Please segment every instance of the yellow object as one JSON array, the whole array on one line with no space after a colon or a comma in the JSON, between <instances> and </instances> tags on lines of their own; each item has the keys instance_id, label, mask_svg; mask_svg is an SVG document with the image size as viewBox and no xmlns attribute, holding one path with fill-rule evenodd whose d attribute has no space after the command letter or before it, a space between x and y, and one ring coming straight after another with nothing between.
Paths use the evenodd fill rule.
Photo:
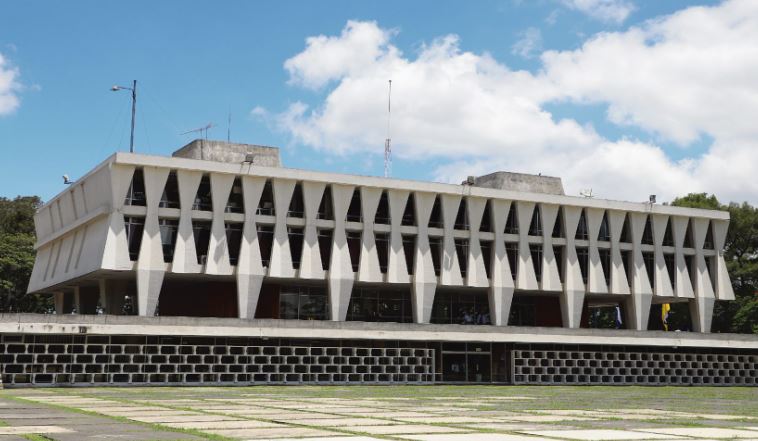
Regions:
<instances>
[{"instance_id":1,"label":"yellow object","mask_svg":"<svg viewBox=\"0 0 758 441\"><path fill-rule=\"evenodd\" d=\"M668 318L669 312L671 308L670 304L666 303L662 304L661 313L661 318L664 330L668 332Z\"/></svg>"}]
</instances>

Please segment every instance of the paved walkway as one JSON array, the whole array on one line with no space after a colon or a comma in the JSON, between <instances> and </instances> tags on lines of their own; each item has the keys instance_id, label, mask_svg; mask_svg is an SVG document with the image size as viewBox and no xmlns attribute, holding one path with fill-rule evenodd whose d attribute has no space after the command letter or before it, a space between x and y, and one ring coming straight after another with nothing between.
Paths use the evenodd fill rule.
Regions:
<instances>
[{"instance_id":1,"label":"paved walkway","mask_svg":"<svg viewBox=\"0 0 758 441\"><path fill-rule=\"evenodd\" d=\"M580 409L545 409L549 404L531 397L511 395L493 396L425 397L407 398L386 396L374 397L340 397L340 388L327 389L321 396L298 396L293 394L257 393L255 388L204 388L104 389L37 389L4 391L3 396L14 395L17 399L0 399L0 420L8 425L0 428L0 440L22 439L25 433L39 433L52 440L83 440L106 439L133 440L187 440L208 439L275 440L283 441L295 439L357 441L384 439L430 441L533 441L537 439L552 440L718 440L723 439L758 440L758 416L734 412L671 410L648 408Z\"/></svg>"}]
</instances>

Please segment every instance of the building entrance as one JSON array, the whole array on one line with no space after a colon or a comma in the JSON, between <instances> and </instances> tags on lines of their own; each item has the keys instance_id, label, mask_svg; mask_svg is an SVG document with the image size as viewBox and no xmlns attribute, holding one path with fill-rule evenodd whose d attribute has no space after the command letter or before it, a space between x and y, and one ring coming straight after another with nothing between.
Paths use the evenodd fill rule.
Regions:
<instances>
[{"instance_id":1,"label":"building entrance","mask_svg":"<svg viewBox=\"0 0 758 441\"><path fill-rule=\"evenodd\" d=\"M480 343L443 343L442 352L442 380L445 382L489 383L491 380L491 348L490 344Z\"/></svg>"}]
</instances>

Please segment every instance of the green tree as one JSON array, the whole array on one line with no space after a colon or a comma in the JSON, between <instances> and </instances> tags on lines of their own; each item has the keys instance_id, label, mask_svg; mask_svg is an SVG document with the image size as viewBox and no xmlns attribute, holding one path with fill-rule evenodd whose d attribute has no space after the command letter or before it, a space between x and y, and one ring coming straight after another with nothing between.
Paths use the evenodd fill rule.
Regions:
<instances>
[{"instance_id":1,"label":"green tree","mask_svg":"<svg viewBox=\"0 0 758 441\"><path fill-rule=\"evenodd\" d=\"M671 205L697 208L716 209L729 211L731 220L725 243L724 256L735 294L735 302L716 301L712 326L712 332L758 333L758 209L745 202L740 204L734 202L727 205L721 205L715 196L704 193L694 193L674 200Z\"/></svg>"},{"instance_id":2,"label":"green tree","mask_svg":"<svg viewBox=\"0 0 758 441\"><path fill-rule=\"evenodd\" d=\"M36 210L41 204L40 198L35 196L29 197L19 197L14 199L0 198L0 312L49 312L52 308L52 300L50 296L36 295L27 295L26 292L34 262L34 244L36 240L34 226L33 217Z\"/></svg>"}]
</instances>

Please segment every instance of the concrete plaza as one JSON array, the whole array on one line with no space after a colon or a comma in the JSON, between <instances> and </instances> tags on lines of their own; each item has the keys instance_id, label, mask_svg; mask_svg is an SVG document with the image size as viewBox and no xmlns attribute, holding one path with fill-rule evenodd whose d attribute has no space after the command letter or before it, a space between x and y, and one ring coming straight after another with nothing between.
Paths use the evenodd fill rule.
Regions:
<instances>
[{"instance_id":1,"label":"concrete plaza","mask_svg":"<svg viewBox=\"0 0 758 441\"><path fill-rule=\"evenodd\" d=\"M293 387L236 387L23 389L4 390L0 396L0 440L23 439L82 440L90 439L189 440L336 439L347 441L383 439L432 441L478 440L493 441L526 440L653 440L758 439L758 390L750 388L477 387L473 386L395 387Z\"/></svg>"}]
</instances>

